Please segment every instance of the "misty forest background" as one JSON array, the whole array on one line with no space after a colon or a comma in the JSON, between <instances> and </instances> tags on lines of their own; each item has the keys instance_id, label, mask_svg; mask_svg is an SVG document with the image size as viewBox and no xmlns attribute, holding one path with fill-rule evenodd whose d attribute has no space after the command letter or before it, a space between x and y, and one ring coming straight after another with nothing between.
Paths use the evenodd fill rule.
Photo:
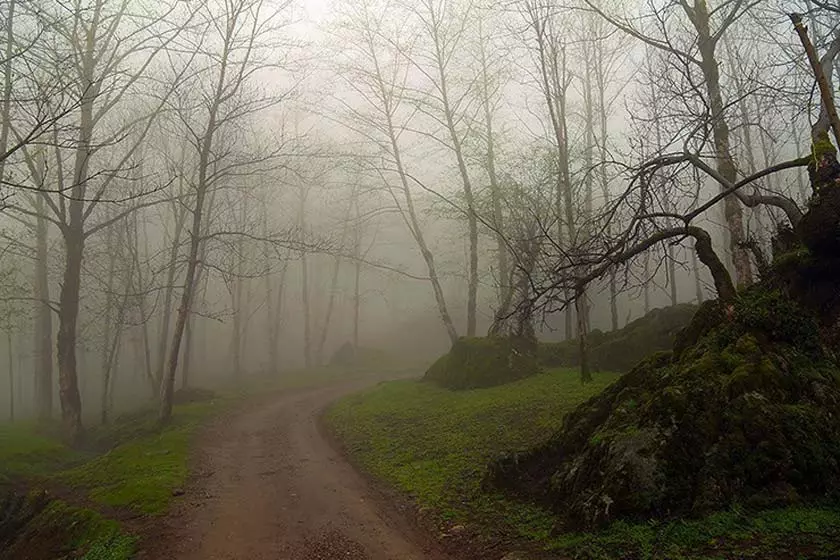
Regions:
<instances>
[{"instance_id":1,"label":"misty forest background","mask_svg":"<svg viewBox=\"0 0 840 560\"><path fill-rule=\"evenodd\" d=\"M819 53L836 51L840 3L809 1L687 0L673 3L608 0L341 0L327 1L263 0L4 0L0 2L2 97L0 109L0 233L0 328L3 334L0 415L10 419L61 417L70 438L81 437L83 423L106 421L113 410L156 399L165 420L176 388L323 365L342 344L378 349L405 362L429 363L458 338L532 325L541 340L563 340L592 329L613 330L656 307L716 297L715 286L689 235L674 235L616 266L604 267L619 240L639 240L684 223L703 228L739 286L755 281L776 229L810 196L806 169L792 166L706 206L725 186L775 164L808 155L820 103L812 72L787 13L802 12ZM568 281L592 276L589 285Z\"/></svg>"}]
</instances>

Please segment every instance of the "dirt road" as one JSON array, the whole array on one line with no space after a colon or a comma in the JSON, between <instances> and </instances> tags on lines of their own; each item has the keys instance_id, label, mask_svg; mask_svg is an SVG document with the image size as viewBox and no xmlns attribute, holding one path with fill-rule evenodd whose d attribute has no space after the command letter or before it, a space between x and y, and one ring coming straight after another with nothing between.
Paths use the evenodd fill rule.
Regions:
<instances>
[{"instance_id":1,"label":"dirt road","mask_svg":"<svg viewBox=\"0 0 840 560\"><path fill-rule=\"evenodd\" d=\"M318 418L328 404L340 397L360 389L372 382L358 382L338 386L291 392L227 415L210 426L201 438L193 479L175 510L152 530L143 547L142 559L234 560L334 560L437 560L445 558L391 507L384 505L378 495L329 443L319 428Z\"/></svg>"}]
</instances>

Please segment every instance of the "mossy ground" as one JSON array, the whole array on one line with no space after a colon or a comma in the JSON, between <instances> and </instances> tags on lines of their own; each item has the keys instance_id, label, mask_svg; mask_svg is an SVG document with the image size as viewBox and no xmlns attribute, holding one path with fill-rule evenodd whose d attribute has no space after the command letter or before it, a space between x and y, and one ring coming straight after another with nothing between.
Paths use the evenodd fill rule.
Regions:
<instances>
[{"instance_id":1,"label":"mossy ground","mask_svg":"<svg viewBox=\"0 0 840 560\"><path fill-rule=\"evenodd\" d=\"M104 506L126 508L136 513L158 515L167 511L175 490L186 483L190 443L195 432L206 419L233 400L229 397L175 407L174 421L164 429L158 429L152 409L119 418L113 425L95 430L90 434L92 442L113 444L107 452L100 454L72 450L57 441L37 433L33 426L3 426L0 430L0 442L8 444L0 447L0 472L18 485L51 490L73 488L70 493L95 507ZM91 509L50 497L46 507L33 516L27 515L23 526L8 546L8 556L0 552L0 558L12 558L40 543L47 548L31 557L36 558L83 558L89 560L119 560L131 558L134 550L134 537L123 532L118 523ZM13 515L24 517L21 511Z\"/></svg>"},{"instance_id":2,"label":"mossy ground","mask_svg":"<svg viewBox=\"0 0 840 560\"><path fill-rule=\"evenodd\" d=\"M511 500L481 486L488 461L503 452L534 447L544 442L561 426L562 416L618 378L615 374L597 373L593 384L582 387L576 371L554 370L501 387L454 392L416 381L384 383L368 392L341 400L328 411L326 420L358 465L414 499L419 507L431 508L440 519L453 523L466 524L482 536L506 541L513 540L566 557L589 559L641 558L710 560L720 558L828 558L840 556L840 511L827 507L796 507L762 511L728 510L701 519L636 523L618 522L601 531L592 533L562 533L557 531L558 515L532 504Z\"/></svg>"},{"instance_id":3,"label":"mossy ground","mask_svg":"<svg viewBox=\"0 0 840 560\"><path fill-rule=\"evenodd\" d=\"M22 486L31 489L61 490L66 489L92 508L125 510L132 515L160 515L168 511L175 490L183 488L187 480L191 445L196 432L213 416L245 398L274 391L326 384L368 374L364 372L332 367L292 372L273 378L254 377L217 393L212 399L175 406L172 422L163 429L157 424L155 407L147 407L119 417L110 425L89 429L87 450L74 450L30 424L0 425L0 498L6 485L19 491ZM9 557L0 545L0 559L16 558L14 550L28 549L39 543L53 547L31 558L63 558L83 558L89 560L118 560L132 558L135 538L123 532L118 523L89 508L51 497L37 511L21 508L19 517L25 517L25 525L16 533ZM0 520L4 513L0 506Z\"/></svg>"},{"instance_id":4,"label":"mossy ground","mask_svg":"<svg viewBox=\"0 0 840 560\"><path fill-rule=\"evenodd\" d=\"M222 398L204 402L177 406L172 424L161 430L154 429L154 416L124 420L115 426L117 431L130 430L147 431L145 435L130 438L110 451L72 469L56 474L55 479L65 484L88 491L90 499L99 504L114 507L125 507L144 514L158 515L166 512L175 490L184 487L188 473L187 461L193 435L206 419L230 402L229 398Z\"/></svg>"}]
</instances>

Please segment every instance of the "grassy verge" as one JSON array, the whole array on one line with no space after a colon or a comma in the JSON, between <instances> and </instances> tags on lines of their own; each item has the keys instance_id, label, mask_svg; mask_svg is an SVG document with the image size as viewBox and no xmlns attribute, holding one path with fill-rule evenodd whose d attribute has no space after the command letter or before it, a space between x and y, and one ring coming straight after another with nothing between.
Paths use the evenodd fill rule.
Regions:
<instances>
[{"instance_id":1,"label":"grassy verge","mask_svg":"<svg viewBox=\"0 0 840 560\"><path fill-rule=\"evenodd\" d=\"M582 386L572 371L555 370L517 382L493 388L454 392L418 381L401 381L382 384L368 392L346 398L328 410L326 420L354 458L370 473L389 482L415 499L420 507L431 507L444 520L463 522L481 522L479 526L535 536L547 534L552 521L541 511L519 505L482 491L480 484L487 461L505 451L527 448L543 441L560 426L563 414L599 391L616 378L613 374L596 374L593 384Z\"/></svg>"},{"instance_id":2,"label":"grassy verge","mask_svg":"<svg viewBox=\"0 0 840 560\"><path fill-rule=\"evenodd\" d=\"M156 430L154 415L138 416L134 415L120 420L109 432L131 431L144 435L128 438L108 452L92 459L74 468L57 474L55 478L66 485L87 490L90 498L95 503L113 507L126 507L141 513L155 515L165 513L172 499L174 491L184 487L188 474L188 460L191 441L196 430L211 416L230 403L231 399L221 398L205 402L176 406L172 423L162 430Z\"/></svg>"},{"instance_id":3,"label":"grassy verge","mask_svg":"<svg viewBox=\"0 0 840 560\"><path fill-rule=\"evenodd\" d=\"M594 383L582 387L574 371L555 370L511 384L488 389L454 392L416 381L390 382L340 401L328 411L326 421L357 463L364 469L411 497L422 508L430 508L442 522L465 525L481 537L524 543L564 557L588 559L643 558L680 559L747 558L840 558L840 512L829 508L796 508L763 512L727 511L699 520L639 524L617 523L599 533L556 533L556 518L548 511L483 490L480 483L488 461L502 452L529 448L540 443L561 425L563 415L616 379L615 374L596 374Z\"/></svg>"},{"instance_id":4,"label":"grassy verge","mask_svg":"<svg viewBox=\"0 0 840 560\"><path fill-rule=\"evenodd\" d=\"M34 425L18 424L13 426L0 424L0 559L21 557L5 554L4 547L10 550L28 550L37 543L52 547L40 555L30 555L25 557L47 558L58 549L68 558L120 560L131 558L135 539L122 531L118 523L105 517L94 509L118 508L146 515L161 515L168 510L176 490L184 488L188 475L188 463L192 441L198 429L212 417L245 398L278 390L312 387L362 377L366 373L335 368L322 368L317 370L292 372L273 378L251 378L220 391L211 400L175 406L172 423L161 430L156 421L156 408L149 407L118 417L111 425L89 429L88 438L96 449L108 449L104 452L82 452L70 449L57 440L41 434ZM38 488L70 488L81 504L43 497L37 492ZM2 503L4 485L15 487L25 486L33 492L30 496L8 498L23 502ZM3 544L4 528L17 524L7 543ZM13 520L4 526L6 518Z\"/></svg>"},{"instance_id":5,"label":"grassy verge","mask_svg":"<svg viewBox=\"0 0 840 560\"><path fill-rule=\"evenodd\" d=\"M70 505L60 500L52 500L39 493L34 492L28 496L7 497L3 505L7 516L0 525L0 558L80 558L84 560L124 560L130 558L134 551L135 538L124 533L117 522L107 519L95 511Z\"/></svg>"}]
</instances>

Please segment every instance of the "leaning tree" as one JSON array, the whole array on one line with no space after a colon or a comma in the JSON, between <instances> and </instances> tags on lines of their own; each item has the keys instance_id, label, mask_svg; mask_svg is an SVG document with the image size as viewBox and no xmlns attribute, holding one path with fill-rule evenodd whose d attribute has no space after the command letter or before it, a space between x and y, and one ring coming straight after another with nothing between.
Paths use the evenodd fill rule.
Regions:
<instances>
[{"instance_id":1,"label":"leaning tree","mask_svg":"<svg viewBox=\"0 0 840 560\"><path fill-rule=\"evenodd\" d=\"M534 297L557 304L565 297L660 245L691 238L714 281L718 298L703 304L688 327L680 333L672 351L650 356L601 394L582 405L565 419L563 429L541 447L493 462L487 482L553 507L568 528L593 528L619 518L639 519L699 514L739 503L760 508L840 496L840 368L836 355L840 344L840 166L831 137L840 142L840 124L833 101L830 70L840 44L839 36L819 58L798 15L791 15L821 92L821 113L812 129L811 155L778 164L735 180L707 161L713 158L686 146L682 152L662 155L635 168L628 188L603 213L601 224L622 220L626 225L618 234L593 236L586 246L573 248L541 266ZM732 195L744 202L777 207L787 219L774 236L772 256L752 255L763 274L756 284L739 290L716 252L710 234L703 226L703 215ZM653 174L682 167L697 168L720 184L720 193L680 211L662 209L650 183ZM746 187L782 170L803 166L807 167L812 193L805 209L780 194L748 193Z\"/></svg>"}]
</instances>

